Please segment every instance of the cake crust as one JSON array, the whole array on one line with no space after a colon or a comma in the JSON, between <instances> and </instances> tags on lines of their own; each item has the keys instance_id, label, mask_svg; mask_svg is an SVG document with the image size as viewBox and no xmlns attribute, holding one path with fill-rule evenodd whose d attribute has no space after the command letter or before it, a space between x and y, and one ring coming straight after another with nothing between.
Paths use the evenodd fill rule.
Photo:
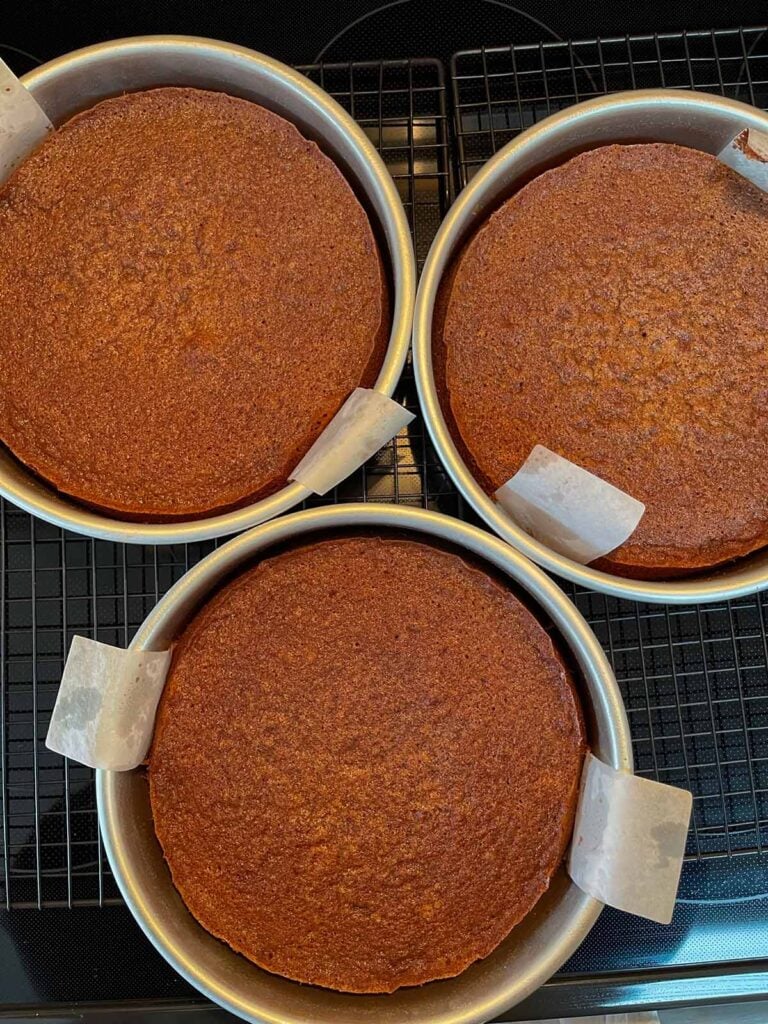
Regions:
<instances>
[{"instance_id":1,"label":"cake crust","mask_svg":"<svg viewBox=\"0 0 768 1024\"><path fill-rule=\"evenodd\" d=\"M295 548L259 563L226 586L199 612L178 640L158 716L148 772L155 828L177 887L191 912L205 928L263 968L292 979L349 992L385 992L456 974L494 949L546 891L570 840L585 747L584 730L574 684L548 634L501 580L455 554L424 543L392 537L344 536Z\"/></svg>"},{"instance_id":2,"label":"cake crust","mask_svg":"<svg viewBox=\"0 0 768 1024\"><path fill-rule=\"evenodd\" d=\"M390 330L388 288L377 245L365 211L335 164L285 119L253 103L216 92L179 88L161 88L108 99L68 121L20 166L0 193L0 441L22 462L65 495L120 518L147 522L193 519L239 507L275 492L356 386L372 386L383 361Z\"/></svg>"},{"instance_id":3,"label":"cake crust","mask_svg":"<svg viewBox=\"0 0 768 1024\"><path fill-rule=\"evenodd\" d=\"M546 446L646 503L646 513L630 539L594 565L625 576L660 578L689 574L725 563L768 545L768 302L768 196L708 154L667 143L604 147L587 152L536 178L504 203L469 241L446 277L438 302L433 334L437 380L452 435L480 483L490 495L518 471L536 443Z\"/></svg>"}]
</instances>

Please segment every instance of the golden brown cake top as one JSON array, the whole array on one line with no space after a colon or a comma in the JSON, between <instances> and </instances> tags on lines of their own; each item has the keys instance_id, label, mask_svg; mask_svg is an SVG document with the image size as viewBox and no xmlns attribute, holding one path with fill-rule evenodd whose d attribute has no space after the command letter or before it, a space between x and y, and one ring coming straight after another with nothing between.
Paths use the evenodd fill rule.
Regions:
<instances>
[{"instance_id":1,"label":"golden brown cake top","mask_svg":"<svg viewBox=\"0 0 768 1024\"><path fill-rule=\"evenodd\" d=\"M0 440L42 477L72 497L121 516L143 520L193 517L239 505L277 490L355 386L374 383L389 334L388 302L382 265L367 216L337 167L290 123L255 104L220 93L164 87L109 99L68 121L22 164L0 193Z\"/></svg>"},{"instance_id":2,"label":"golden brown cake top","mask_svg":"<svg viewBox=\"0 0 768 1024\"><path fill-rule=\"evenodd\" d=\"M768 196L710 155L670 144L603 147L583 154L538 177L507 201L480 229L460 256L442 299L445 322L437 337L452 428L486 490L493 492L518 470L536 443L548 447L643 501L647 510L634 534L601 564L612 570L638 576L664 576L705 568L745 554L768 542Z\"/></svg>"},{"instance_id":3,"label":"golden brown cake top","mask_svg":"<svg viewBox=\"0 0 768 1024\"><path fill-rule=\"evenodd\" d=\"M577 791L585 748L579 706L569 677L547 633L503 583L456 555L420 542L386 537L324 539L265 560L225 587L193 620L177 643L156 726L149 773L154 824L178 890L199 923L260 966L296 980L352 992L385 992L455 974L492 951L544 893L570 839Z\"/></svg>"}]
</instances>

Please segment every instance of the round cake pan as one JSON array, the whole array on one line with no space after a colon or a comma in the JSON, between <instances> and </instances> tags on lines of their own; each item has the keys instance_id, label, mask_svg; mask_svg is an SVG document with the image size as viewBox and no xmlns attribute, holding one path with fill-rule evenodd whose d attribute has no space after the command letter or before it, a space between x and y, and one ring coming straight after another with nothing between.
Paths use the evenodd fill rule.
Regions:
<instances>
[{"instance_id":1,"label":"round cake pan","mask_svg":"<svg viewBox=\"0 0 768 1024\"><path fill-rule=\"evenodd\" d=\"M443 415L433 373L432 323L435 300L442 276L466 240L501 203L538 174L582 151L611 143L656 142L677 143L717 155L744 127L768 132L768 115L739 102L699 93L670 90L639 90L592 100L571 107L544 120L515 138L482 167L453 205L434 240L420 281L415 310L413 342L415 373L423 416L439 457L464 498L498 535L548 570L586 587L621 597L653 602L696 603L733 598L768 587L768 550L692 578L664 581L644 581L620 577L579 564L532 538L480 487L459 453Z\"/></svg>"},{"instance_id":2,"label":"round cake pan","mask_svg":"<svg viewBox=\"0 0 768 1024\"><path fill-rule=\"evenodd\" d=\"M535 909L487 959L477 962L457 977L386 995L349 995L296 983L263 971L206 932L189 913L173 885L153 829L147 781L143 770L121 773L98 771L96 780L100 826L112 870L128 906L155 947L183 977L213 1001L248 1021L275 1024L403 1024L474 1024L488 1020L527 996L547 980L578 947L597 919L603 905L578 889L561 869ZM329 529L393 529L453 543L506 573L557 630L577 669L580 694L587 721L591 749L608 764L632 771L632 753L623 703L607 659L584 619L557 585L527 559L490 534L443 515L391 505L350 504L295 513L255 528L222 546L188 572L159 603L141 627L132 644L133 649L158 650L167 648L214 587L237 569L262 556L274 545Z\"/></svg>"},{"instance_id":3,"label":"round cake pan","mask_svg":"<svg viewBox=\"0 0 768 1024\"><path fill-rule=\"evenodd\" d=\"M388 349L374 388L391 397L401 373L410 341L416 274L412 243L405 212L394 183L376 149L361 128L326 92L287 66L248 49L233 44L194 37L166 36L126 39L99 44L67 54L32 71L21 80L57 126L79 112L115 94L161 86L187 86L221 91L253 101L290 120L340 167L366 208L382 245L382 256L388 269L393 293L392 325ZM127 522L92 511L54 490L30 472L0 445L0 494L35 516L76 532L113 541L158 544L198 541L244 530L293 507L311 493L294 481L267 498L233 511L194 521L146 524Z\"/></svg>"}]
</instances>

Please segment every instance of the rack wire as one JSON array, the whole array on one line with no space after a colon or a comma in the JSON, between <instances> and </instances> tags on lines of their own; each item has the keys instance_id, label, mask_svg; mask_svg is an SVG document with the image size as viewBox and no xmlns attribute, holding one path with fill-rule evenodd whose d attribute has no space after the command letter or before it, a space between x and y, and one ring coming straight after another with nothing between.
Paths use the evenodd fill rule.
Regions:
<instances>
[{"instance_id":1,"label":"rack wire","mask_svg":"<svg viewBox=\"0 0 768 1024\"><path fill-rule=\"evenodd\" d=\"M92 771L48 751L43 742L72 635L87 635L107 643L125 646L156 602L184 572L215 547L214 542L162 547L126 546L83 538L34 519L0 498L0 906L20 908L110 904L119 899L99 838ZM450 204L448 126L442 65L434 60L317 65L302 69L357 118L383 156L403 198L419 259L423 261L432 236ZM310 504L350 501L396 501L458 513L459 506L418 423L398 437L331 494ZM417 406L411 369L406 370L398 395L411 409Z\"/></svg>"},{"instance_id":2,"label":"rack wire","mask_svg":"<svg viewBox=\"0 0 768 1024\"><path fill-rule=\"evenodd\" d=\"M616 91L645 88L695 89L738 99L764 109L768 108L768 44L765 27L658 34L465 50L453 56L450 68L456 127L459 179L463 186L492 154L522 131L545 117L578 102Z\"/></svg>"},{"instance_id":3,"label":"rack wire","mask_svg":"<svg viewBox=\"0 0 768 1024\"><path fill-rule=\"evenodd\" d=\"M452 162L450 156L450 131L443 66L439 61L425 59L312 65L299 69L333 96L356 119L385 160L402 199L413 238L418 270L423 266L432 240L452 200ZM420 417L351 477L323 499L310 499L310 505L362 500L400 503L430 508L454 515L466 514L466 508L447 477L428 440ZM419 412L410 354L395 396L411 411Z\"/></svg>"},{"instance_id":4,"label":"rack wire","mask_svg":"<svg viewBox=\"0 0 768 1024\"><path fill-rule=\"evenodd\" d=\"M693 791L694 814L687 847L688 858L696 861L750 855L762 858L768 848L768 618L765 596L719 605L680 608L639 605L572 588L572 596L596 632L612 662L627 705L638 772ZM466 51L456 54L451 63L458 179L463 186L492 154L526 128L550 114L591 97L628 89L656 87L693 88L729 96L768 110L768 32L765 27L548 43Z\"/></svg>"}]
</instances>

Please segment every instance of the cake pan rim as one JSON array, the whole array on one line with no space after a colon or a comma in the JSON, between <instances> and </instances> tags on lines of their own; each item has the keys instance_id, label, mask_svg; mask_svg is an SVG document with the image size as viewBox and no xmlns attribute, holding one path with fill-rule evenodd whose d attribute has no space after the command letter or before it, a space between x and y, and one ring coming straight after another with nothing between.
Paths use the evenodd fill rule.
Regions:
<instances>
[{"instance_id":1,"label":"cake pan rim","mask_svg":"<svg viewBox=\"0 0 768 1024\"><path fill-rule=\"evenodd\" d=\"M670 126L677 122L679 133L690 130L689 120L694 117L703 124L723 125L716 143L707 151L718 152L742 128L751 127L768 133L768 114L739 101L691 90L651 89L616 93L575 104L549 116L521 133L489 159L460 193L440 227L429 252L418 286L413 333L413 362L420 407L429 434L441 462L465 500L496 534L540 565L573 583L610 595L640 601L675 604L700 603L737 598L768 588L768 548L708 573L672 580L641 580L620 576L580 565L532 538L506 515L482 489L461 456L443 415L433 373L431 324L436 295L444 271L465 238L494 207L515 191L514 182L537 164L556 164L552 151L559 150L564 160L576 149L619 141L651 141L665 119L667 136L657 141L675 141ZM603 133L598 143L589 135L599 131ZM610 122L615 122L616 134L610 135ZM634 136L626 127L628 123L638 133Z\"/></svg>"},{"instance_id":2,"label":"cake pan rim","mask_svg":"<svg viewBox=\"0 0 768 1024\"><path fill-rule=\"evenodd\" d=\"M588 624L564 592L533 563L492 534L438 513L398 505L347 504L297 512L261 525L222 545L185 574L147 617L130 646L136 649L161 649L217 583L265 549L297 537L308 537L318 530L374 528L404 530L448 541L487 561L509 575L549 615L579 665L583 679L582 700L594 721L593 748L613 767L633 770L631 743L623 702L608 660ZM189 950L180 949L168 935L168 927L147 901L147 843L157 843L153 833L138 841L134 822L119 809L128 785L139 783L135 773L98 772L96 780L99 821L106 852L121 893L149 940L180 974L212 1000L252 1022L267 1021L282 1024L318 1024L313 1017L275 1013L251 1000L233 997L221 980L200 969ZM452 994L442 1012L419 1016L417 1006L411 1007L408 1020L433 1024L479 1024L515 1004L539 987L578 947L599 916L602 905L569 883L568 888L574 904L567 926L557 929L555 940L536 957L536 967L521 975L511 970L493 972L496 983L471 1003L457 1005L456 989L461 990L461 977L401 991L417 994L406 997L417 1004L420 992L436 991L435 986L447 987ZM324 1001L340 996L342 1006L359 1004L362 1020L381 1019L390 1024L390 1017L371 1014L370 1001L385 1004L391 996L351 996L308 987ZM347 1024L358 1019L356 1015L340 1016L335 1011L332 1019ZM190 915L179 899L176 914ZM174 889L168 874L167 886Z\"/></svg>"},{"instance_id":3,"label":"cake pan rim","mask_svg":"<svg viewBox=\"0 0 768 1024\"><path fill-rule=\"evenodd\" d=\"M268 89L275 106L290 119L284 108L292 108L298 118L311 117L335 131L338 144L324 139L334 162L340 165L342 142L357 164L353 184L374 210L385 244L380 250L391 274L393 296L392 323L388 344L374 388L391 398L400 378L409 349L416 282L415 257L406 215L395 184L378 152L363 130L330 95L299 72L255 50L213 39L179 35L159 35L110 40L67 53L46 63L20 78L37 99L49 98L56 109L44 103L56 123L57 104L70 108L66 117L120 92L153 87L152 77L168 61L184 61L198 68L197 77L165 83L212 89L211 74L218 67L221 91L257 81ZM94 538L116 542L158 545L203 541L242 531L288 510L311 495L308 489L291 481L272 494L242 507L197 519L147 523L129 521L92 510L45 483L0 444L0 494L29 513L55 525ZM143 83L127 81L124 66L128 60L137 68L148 61L153 65ZM88 102L76 102L76 93L86 89ZM339 167L349 181L349 170Z\"/></svg>"}]
</instances>

